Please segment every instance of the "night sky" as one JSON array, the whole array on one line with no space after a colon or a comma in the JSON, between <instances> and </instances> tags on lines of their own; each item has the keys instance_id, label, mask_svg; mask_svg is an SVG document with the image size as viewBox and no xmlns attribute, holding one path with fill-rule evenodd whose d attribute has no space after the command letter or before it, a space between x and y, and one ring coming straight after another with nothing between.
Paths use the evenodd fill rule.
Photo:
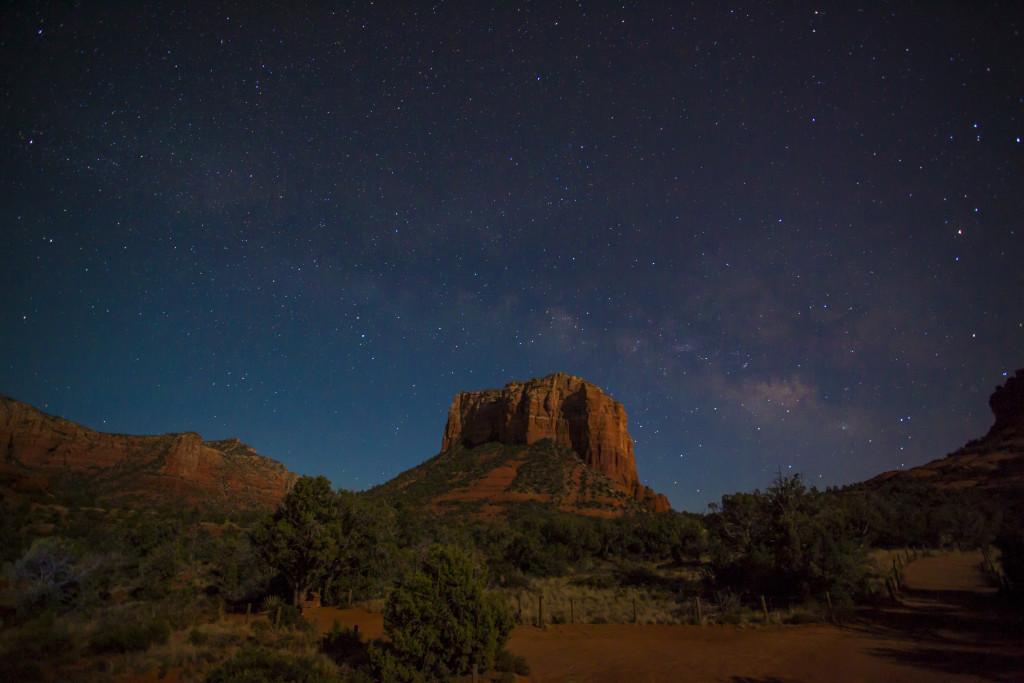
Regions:
<instances>
[{"instance_id":1,"label":"night sky","mask_svg":"<svg viewBox=\"0 0 1024 683\"><path fill-rule=\"evenodd\" d=\"M207 438L237 436L300 473L328 475L337 486L360 489L379 483L436 453L452 395L561 370L586 377L626 404L642 478L680 508L700 510L726 492L764 487L778 471L800 471L817 486L847 483L942 456L989 427L988 394L1024 357L1024 4L966 2L564 4L370 3L308 11L282 3L193 4L191 10L138 8L141 3L6 3L0 19L2 154L0 161L0 392L100 430L133 433L197 430Z\"/></svg>"}]
</instances>

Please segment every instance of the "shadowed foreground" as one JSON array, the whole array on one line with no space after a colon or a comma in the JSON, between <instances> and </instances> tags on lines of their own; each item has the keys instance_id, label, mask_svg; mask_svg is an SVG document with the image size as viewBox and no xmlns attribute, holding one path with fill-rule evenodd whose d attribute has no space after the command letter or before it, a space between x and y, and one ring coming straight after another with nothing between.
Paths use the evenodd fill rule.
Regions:
<instances>
[{"instance_id":1,"label":"shadowed foreground","mask_svg":"<svg viewBox=\"0 0 1024 683\"><path fill-rule=\"evenodd\" d=\"M905 568L905 587L902 605L863 612L854 623L841 627L823 625L762 627L646 625L561 625L544 628L520 627L514 630L508 649L528 660L532 681L719 681L729 683L792 683L816 681L904 681L908 683L950 681L1024 681L1024 651L1020 619L999 608L999 599L985 583L978 568L980 553L957 553L918 560ZM320 628L327 629L335 617L347 625L358 624L365 637L372 638L382 634L381 616L360 610L323 609L314 616Z\"/></svg>"}]
</instances>

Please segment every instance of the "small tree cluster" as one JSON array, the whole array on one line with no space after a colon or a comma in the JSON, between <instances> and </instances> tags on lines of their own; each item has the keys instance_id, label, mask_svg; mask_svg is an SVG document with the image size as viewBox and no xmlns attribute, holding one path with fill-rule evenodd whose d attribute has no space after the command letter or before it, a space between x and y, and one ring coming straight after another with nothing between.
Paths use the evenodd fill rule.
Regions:
<instances>
[{"instance_id":1,"label":"small tree cluster","mask_svg":"<svg viewBox=\"0 0 1024 683\"><path fill-rule=\"evenodd\" d=\"M757 593L802 599L829 591L834 599L849 598L863 589L867 573L867 545L863 526L841 506L832 505L833 499L813 489L808 489L798 475L780 478L765 492L743 493L724 496L711 519L711 573L717 585L746 593Z\"/></svg>"},{"instance_id":2,"label":"small tree cluster","mask_svg":"<svg viewBox=\"0 0 1024 683\"><path fill-rule=\"evenodd\" d=\"M383 588L394 547L392 541L394 518L393 512L381 505L344 492L335 493L325 477L304 477L299 479L271 517L256 527L252 535L253 544L262 557L285 578L292 592L293 604L298 605L301 598L310 590L332 591L335 599L349 589L378 590Z\"/></svg>"},{"instance_id":3,"label":"small tree cluster","mask_svg":"<svg viewBox=\"0 0 1024 683\"><path fill-rule=\"evenodd\" d=\"M375 646L372 657L376 675L383 681L447 680L449 677L489 669L504 645L514 624L509 609L499 597L486 591L486 577L484 568L463 551L451 546L436 546L430 549L419 568L399 582L389 597L385 608L384 625L391 643Z\"/></svg>"}]
</instances>

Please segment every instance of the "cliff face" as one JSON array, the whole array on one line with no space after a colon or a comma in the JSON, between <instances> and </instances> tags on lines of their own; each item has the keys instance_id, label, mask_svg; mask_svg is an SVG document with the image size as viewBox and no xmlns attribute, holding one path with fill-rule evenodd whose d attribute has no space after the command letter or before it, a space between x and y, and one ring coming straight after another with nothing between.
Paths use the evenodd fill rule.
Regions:
<instances>
[{"instance_id":1,"label":"cliff face","mask_svg":"<svg viewBox=\"0 0 1024 683\"><path fill-rule=\"evenodd\" d=\"M0 475L15 487L28 487L44 490L56 480L69 480L106 498L117 500L138 500L161 504L182 504L215 507L272 507L282 498L297 477L277 461L260 455L238 440L207 442L194 432L153 436L134 436L97 432L67 420L46 414L27 404L0 396Z\"/></svg>"},{"instance_id":2,"label":"cliff face","mask_svg":"<svg viewBox=\"0 0 1024 683\"><path fill-rule=\"evenodd\" d=\"M571 375L558 373L522 383L509 383L503 389L459 393L449 409L448 420L442 441L442 451L457 443L470 447L490 442L529 445L547 438L576 452L584 462L602 472L612 480L631 486L638 480L632 439L627 430L627 419L624 407L594 385Z\"/></svg>"},{"instance_id":3,"label":"cliff face","mask_svg":"<svg viewBox=\"0 0 1024 683\"><path fill-rule=\"evenodd\" d=\"M1024 433L1024 369L1019 369L1006 383L996 388L989 400L989 405L995 417L995 422L986 438L1009 432Z\"/></svg>"},{"instance_id":4,"label":"cliff face","mask_svg":"<svg viewBox=\"0 0 1024 683\"><path fill-rule=\"evenodd\" d=\"M524 382L513 382L500 389L459 393L450 407L441 446L443 452L457 446L471 448L493 442L509 445L530 445L546 440L571 450L587 465L604 475L618 488L650 509L661 511L670 509L667 498L641 485L638 478L633 443L627 429L627 417L624 407L596 386L578 377L562 373Z\"/></svg>"},{"instance_id":5,"label":"cliff face","mask_svg":"<svg viewBox=\"0 0 1024 683\"><path fill-rule=\"evenodd\" d=\"M996 388L988 402L996 419L985 437L974 440L947 456L908 470L887 472L875 477L871 482L912 479L924 481L942 489L979 489L995 493L1024 490L1024 369L1019 370L1002 385Z\"/></svg>"}]
</instances>

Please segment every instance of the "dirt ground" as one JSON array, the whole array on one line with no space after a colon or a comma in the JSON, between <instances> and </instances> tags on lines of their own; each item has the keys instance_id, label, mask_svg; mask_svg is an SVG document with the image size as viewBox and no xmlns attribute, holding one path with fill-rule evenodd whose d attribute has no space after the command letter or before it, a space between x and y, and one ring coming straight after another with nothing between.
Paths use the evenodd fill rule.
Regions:
<instances>
[{"instance_id":1,"label":"dirt ground","mask_svg":"<svg viewBox=\"0 0 1024 683\"><path fill-rule=\"evenodd\" d=\"M636 625L568 625L515 628L508 647L515 654L524 656L532 669L529 680L538 682L707 681L730 683L887 682L1024 681L1024 639L1020 617L1004 610L977 568L982 559L977 553L957 553L916 560L905 569L905 584L900 605L861 611L855 620L841 627L824 625L763 627ZM382 616L361 610L320 609L314 617L320 629L329 629L335 617L348 627L357 624L366 639L382 634Z\"/></svg>"}]
</instances>

